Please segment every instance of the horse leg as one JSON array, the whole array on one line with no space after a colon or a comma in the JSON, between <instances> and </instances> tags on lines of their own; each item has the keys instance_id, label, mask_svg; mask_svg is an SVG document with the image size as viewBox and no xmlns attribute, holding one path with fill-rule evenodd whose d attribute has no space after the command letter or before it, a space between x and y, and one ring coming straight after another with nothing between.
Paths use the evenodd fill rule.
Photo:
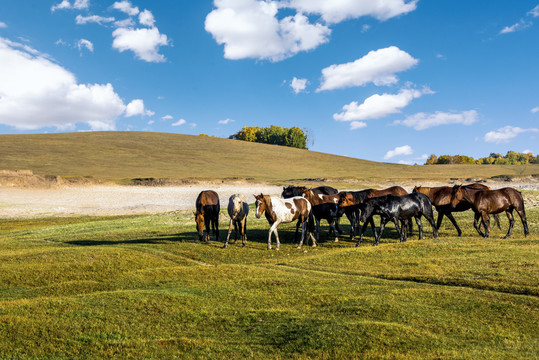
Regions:
<instances>
[{"instance_id":1,"label":"horse leg","mask_svg":"<svg viewBox=\"0 0 539 360\"><path fill-rule=\"evenodd\" d=\"M278 220L271 225L269 232L268 242L268 246L267 249L270 250L271 248L271 236L274 231L277 243L277 250L279 246L279 243L277 231L276 229L280 222Z\"/></svg>"},{"instance_id":2,"label":"horse leg","mask_svg":"<svg viewBox=\"0 0 539 360\"><path fill-rule=\"evenodd\" d=\"M219 215L218 213L216 217L212 219L212 224L216 238L216 241L219 242L219 229L218 227Z\"/></svg>"},{"instance_id":3,"label":"horse leg","mask_svg":"<svg viewBox=\"0 0 539 360\"><path fill-rule=\"evenodd\" d=\"M239 229L239 225L241 225L239 221L234 221L234 227L235 233L234 244L235 244L238 238L238 234L239 230L241 233L241 230Z\"/></svg>"},{"instance_id":4,"label":"horse leg","mask_svg":"<svg viewBox=\"0 0 539 360\"><path fill-rule=\"evenodd\" d=\"M407 225L406 221L402 221L401 225L403 227L399 226L399 221L396 217L391 220L394 222L396 230L399 236L400 241L402 242L404 241L404 237L406 233L406 230L402 228L407 226Z\"/></svg>"},{"instance_id":5,"label":"horse leg","mask_svg":"<svg viewBox=\"0 0 539 360\"><path fill-rule=\"evenodd\" d=\"M230 237L233 226L233 222L234 222L231 218L230 221L229 228L226 240L223 246L223 248L228 248L229 239Z\"/></svg>"},{"instance_id":6,"label":"horse leg","mask_svg":"<svg viewBox=\"0 0 539 360\"><path fill-rule=\"evenodd\" d=\"M401 242L406 241L408 234L408 220L401 220L400 222L401 238Z\"/></svg>"},{"instance_id":7,"label":"horse leg","mask_svg":"<svg viewBox=\"0 0 539 360\"><path fill-rule=\"evenodd\" d=\"M320 218L316 218L316 224L315 237L317 242L319 242L319 238L320 224L321 220Z\"/></svg>"},{"instance_id":8,"label":"horse leg","mask_svg":"<svg viewBox=\"0 0 539 360\"><path fill-rule=\"evenodd\" d=\"M371 215L370 222L372 231L376 239L377 234L375 225L373 217Z\"/></svg>"},{"instance_id":9,"label":"horse leg","mask_svg":"<svg viewBox=\"0 0 539 360\"><path fill-rule=\"evenodd\" d=\"M298 242L297 241L298 234L299 232L299 227L301 223L302 225L301 219L298 219L297 223L296 224L296 229L294 239L294 243ZM303 239L300 240L303 241ZM303 237L303 232L302 235Z\"/></svg>"},{"instance_id":10,"label":"horse leg","mask_svg":"<svg viewBox=\"0 0 539 360\"><path fill-rule=\"evenodd\" d=\"M378 245L386 224L389 220L389 218L384 218L386 217L381 216L380 230L379 231L378 236L375 237L375 242L373 245L373 246L377 246ZM398 228L398 225L397 226Z\"/></svg>"},{"instance_id":11,"label":"horse leg","mask_svg":"<svg viewBox=\"0 0 539 360\"><path fill-rule=\"evenodd\" d=\"M504 239L506 239L511 235L513 226L515 221L513 216L512 213L513 209L511 208L505 211L509 221L509 228L507 233Z\"/></svg>"},{"instance_id":12,"label":"horse leg","mask_svg":"<svg viewBox=\"0 0 539 360\"><path fill-rule=\"evenodd\" d=\"M522 209L517 209L517 212L520 217L521 221L522 222L525 236L528 236L529 232L526 216L524 206L522 203Z\"/></svg>"},{"instance_id":13,"label":"horse leg","mask_svg":"<svg viewBox=\"0 0 539 360\"><path fill-rule=\"evenodd\" d=\"M247 243L247 238L246 229L247 217L245 216L241 222L240 224L242 229L241 234L242 242L242 246L245 247Z\"/></svg>"},{"instance_id":14,"label":"horse leg","mask_svg":"<svg viewBox=\"0 0 539 360\"><path fill-rule=\"evenodd\" d=\"M445 214L449 219L456 229L459 237L462 235L462 232L457 223L451 212L450 212L446 214ZM439 230L439 225L437 225L437 229Z\"/></svg>"},{"instance_id":15,"label":"horse leg","mask_svg":"<svg viewBox=\"0 0 539 360\"><path fill-rule=\"evenodd\" d=\"M474 224L473 222L474 227L479 234L480 236L485 237L485 235L480 229L478 226L478 221L481 216L482 215L478 212L474 214Z\"/></svg>"},{"instance_id":16,"label":"horse leg","mask_svg":"<svg viewBox=\"0 0 539 360\"><path fill-rule=\"evenodd\" d=\"M335 237L335 242L338 242L338 232L340 235L341 231L337 232L336 225L338 226L338 222L337 224L338 219L334 218L330 218L328 221L330 228L330 234L332 231Z\"/></svg>"},{"instance_id":17,"label":"horse leg","mask_svg":"<svg viewBox=\"0 0 539 360\"><path fill-rule=\"evenodd\" d=\"M355 236L355 222L356 220L353 212L345 212L346 215L350 223L350 240L353 240Z\"/></svg>"},{"instance_id":18,"label":"horse leg","mask_svg":"<svg viewBox=\"0 0 539 360\"><path fill-rule=\"evenodd\" d=\"M489 213L483 212L481 214L482 223L485 229L485 236L483 237L487 238L489 237L490 225L490 218L488 214Z\"/></svg>"},{"instance_id":19,"label":"horse leg","mask_svg":"<svg viewBox=\"0 0 539 360\"><path fill-rule=\"evenodd\" d=\"M415 219L418 226L419 236L418 240L422 240L423 234L423 228L421 220L421 215L417 215L416 217L415 215ZM435 229L434 225L434 221L433 224L434 229Z\"/></svg>"},{"instance_id":20,"label":"horse leg","mask_svg":"<svg viewBox=\"0 0 539 360\"><path fill-rule=\"evenodd\" d=\"M359 239L356 244L356 247L359 247L362 241L364 233L369 223L368 219L363 225L361 230Z\"/></svg>"},{"instance_id":21,"label":"horse leg","mask_svg":"<svg viewBox=\"0 0 539 360\"><path fill-rule=\"evenodd\" d=\"M340 226L340 217L338 213L337 212L335 219L335 228L336 228L339 235L343 234L342 233L342 228ZM336 235L337 237L337 234Z\"/></svg>"}]
</instances>

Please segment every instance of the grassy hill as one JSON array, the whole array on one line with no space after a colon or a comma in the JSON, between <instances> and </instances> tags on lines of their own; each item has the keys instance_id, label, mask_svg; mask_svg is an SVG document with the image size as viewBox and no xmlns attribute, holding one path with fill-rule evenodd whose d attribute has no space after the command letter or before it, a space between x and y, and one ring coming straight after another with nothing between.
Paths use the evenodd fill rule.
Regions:
<instances>
[{"instance_id":1,"label":"grassy hill","mask_svg":"<svg viewBox=\"0 0 539 360\"><path fill-rule=\"evenodd\" d=\"M279 183L309 178L386 180L413 179L447 179L453 177L487 178L498 175L518 176L539 174L539 165L501 166L471 166L465 165L415 166L381 163L305 150L204 136L196 136L165 133L131 132L93 132L27 135L0 135L0 169L11 170L28 169L39 175L80 176L90 176L100 179L117 180L147 177L181 179L246 179Z\"/></svg>"}]
</instances>

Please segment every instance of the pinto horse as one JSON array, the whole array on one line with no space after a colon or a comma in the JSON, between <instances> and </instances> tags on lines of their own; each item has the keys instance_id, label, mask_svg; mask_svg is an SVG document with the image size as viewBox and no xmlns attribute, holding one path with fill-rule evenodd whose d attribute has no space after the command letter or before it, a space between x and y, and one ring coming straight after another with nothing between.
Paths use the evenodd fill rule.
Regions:
<instances>
[{"instance_id":1,"label":"pinto horse","mask_svg":"<svg viewBox=\"0 0 539 360\"><path fill-rule=\"evenodd\" d=\"M241 236L243 248L247 243L246 229L247 217L249 210L249 206L246 199L243 195L235 194L230 196L227 210L230 217L230 223L227 237L223 248L227 248L233 226L235 230L235 235L234 244L236 243L238 236L238 229Z\"/></svg>"},{"instance_id":2,"label":"pinto horse","mask_svg":"<svg viewBox=\"0 0 539 360\"><path fill-rule=\"evenodd\" d=\"M523 199L520 192L510 187L494 190L481 190L473 189L460 185L456 185L452 188L451 197L451 204L454 208L462 201L469 203L475 213L474 220L474 227L480 235L486 238L489 236L489 229L490 223L489 218L489 214L497 214L505 211L509 221L509 230L504 238L508 238L511 235L515 220L512 213L515 209L520 217L523 225L525 237L529 234ZM480 217L486 233L482 233L477 224Z\"/></svg>"},{"instance_id":3,"label":"pinto horse","mask_svg":"<svg viewBox=\"0 0 539 360\"><path fill-rule=\"evenodd\" d=\"M216 241L219 241L219 230L218 228L220 207L219 196L215 191L209 190L201 191L196 200L196 211L194 212L197 230L200 242L204 238L205 242L208 243L210 239L210 225L216 237ZM206 233L204 236L204 227L206 229Z\"/></svg>"},{"instance_id":4,"label":"pinto horse","mask_svg":"<svg viewBox=\"0 0 539 360\"><path fill-rule=\"evenodd\" d=\"M303 190L303 195L309 202L312 206L312 212L316 221L315 239L319 242L319 237L320 223L321 219L326 219L330 227L329 235L333 232L335 236L335 241L338 242L338 237L337 232L342 234L342 232L339 226L339 219L342 214L339 210L338 203L339 198L338 195L326 195L314 193L313 189Z\"/></svg>"},{"instance_id":5,"label":"pinto horse","mask_svg":"<svg viewBox=\"0 0 539 360\"><path fill-rule=\"evenodd\" d=\"M419 192L428 196L438 213L438 217L436 226L439 231L444 214L449 219L458 232L458 236L461 236L462 232L451 212L462 212L471 208L471 206L468 202L462 201L456 207L452 207L450 203L451 199L451 194L452 188L448 186L435 187L415 186L412 192ZM465 185L465 187L481 190L491 190L488 186L474 182L473 184ZM499 228L499 216L495 214L495 219Z\"/></svg>"},{"instance_id":6,"label":"pinto horse","mask_svg":"<svg viewBox=\"0 0 539 360\"><path fill-rule=\"evenodd\" d=\"M360 246L361 241L368 222L375 215L380 215L381 219L379 233L375 235L375 241L374 246L378 245L386 224L390 220L394 222L401 242L406 241L407 235L405 224L414 216L419 229L419 239L422 240L423 230L420 216L424 216L429 222L433 229L433 235L436 239L438 235L435 225L433 214L432 205L428 197L421 193L413 193L400 196L390 194L383 196L366 199L360 220L364 223L362 230L361 237L355 246ZM400 221L402 225L402 232L399 227L398 222Z\"/></svg>"},{"instance_id":7,"label":"pinto horse","mask_svg":"<svg viewBox=\"0 0 539 360\"><path fill-rule=\"evenodd\" d=\"M304 190L308 189L304 186L296 186L290 185L286 187L283 187L283 191L281 195L284 198L290 198L296 196L302 196ZM338 193L337 189L329 186L321 186L312 189L315 194L333 195Z\"/></svg>"},{"instance_id":8,"label":"pinto horse","mask_svg":"<svg viewBox=\"0 0 539 360\"><path fill-rule=\"evenodd\" d=\"M308 233L313 242L312 247L316 246L316 241L307 226L311 216L311 205L304 197L295 197L287 199L273 198L269 195L254 195L256 208L256 217L260 218L264 213L270 225L268 240L268 250L271 250L271 237L274 232L276 240L276 250L279 250L280 244L277 228L279 224L292 222L297 220L295 237L297 240L298 231L300 224L302 228L301 240L298 247L299 249L302 245Z\"/></svg>"},{"instance_id":9,"label":"pinto horse","mask_svg":"<svg viewBox=\"0 0 539 360\"><path fill-rule=\"evenodd\" d=\"M339 193L339 199L338 204L339 208L344 209L345 213L350 220L352 215L348 216L349 213L353 213L353 217L354 225L351 220L350 239L353 240L357 231L359 231L359 218L360 220L359 211L362 209L366 199L392 194L399 196L408 194L406 190L399 186L393 186L388 188L380 190L376 189L368 189L359 191L347 192L343 192ZM373 233L376 237L376 232L374 222L371 217L370 222ZM410 222L410 231L412 230Z\"/></svg>"}]
</instances>

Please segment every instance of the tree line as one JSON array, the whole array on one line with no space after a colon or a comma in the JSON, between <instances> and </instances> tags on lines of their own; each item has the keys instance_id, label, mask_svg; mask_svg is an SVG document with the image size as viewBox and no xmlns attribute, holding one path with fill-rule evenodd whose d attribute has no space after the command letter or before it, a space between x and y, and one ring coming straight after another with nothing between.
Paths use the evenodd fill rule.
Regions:
<instances>
[{"instance_id":1,"label":"tree line","mask_svg":"<svg viewBox=\"0 0 539 360\"><path fill-rule=\"evenodd\" d=\"M519 153L512 151L508 151L505 157L498 153L492 153L487 157L476 159L475 158L463 155L442 155L438 157L434 154L430 155L425 164L426 165L451 164L489 165L510 165L533 164L539 164L539 155L535 156L531 153Z\"/></svg>"},{"instance_id":2,"label":"tree line","mask_svg":"<svg viewBox=\"0 0 539 360\"><path fill-rule=\"evenodd\" d=\"M241 130L234 134L229 136L229 138L239 140L284 146L293 147L301 149L308 149L307 145L308 143L308 135L306 129L305 131L297 127L286 128L278 126L272 125L267 127L244 126Z\"/></svg>"}]
</instances>

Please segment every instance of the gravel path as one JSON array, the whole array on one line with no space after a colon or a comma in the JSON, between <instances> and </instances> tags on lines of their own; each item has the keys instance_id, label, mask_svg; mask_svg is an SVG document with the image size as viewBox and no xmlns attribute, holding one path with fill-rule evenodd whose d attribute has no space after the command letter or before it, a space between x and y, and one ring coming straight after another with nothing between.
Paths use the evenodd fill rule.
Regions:
<instances>
[{"instance_id":1,"label":"gravel path","mask_svg":"<svg viewBox=\"0 0 539 360\"><path fill-rule=\"evenodd\" d=\"M225 208L230 195L237 193L244 194L250 202L255 201L252 195L261 193L280 196L283 187L270 185L241 183L221 184L220 183L162 187L136 186L100 185L84 186L62 186L50 188L28 188L0 186L0 218L31 218L51 216L88 215L119 215L153 213L181 210L194 210L196 198L200 191L210 189L214 190L220 195L221 207ZM486 183L493 189L510 186L520 190L539 190L539 182L490 182ZM526 208L539 207L539 193L526 193L525 198ZM411 191L415 184L409 183L400 183L406 190ZM424 186L438 186L443 185L438 183L423 183ZM388 183L383 186L396 185Z\"/></svg>"}]
</instances>

